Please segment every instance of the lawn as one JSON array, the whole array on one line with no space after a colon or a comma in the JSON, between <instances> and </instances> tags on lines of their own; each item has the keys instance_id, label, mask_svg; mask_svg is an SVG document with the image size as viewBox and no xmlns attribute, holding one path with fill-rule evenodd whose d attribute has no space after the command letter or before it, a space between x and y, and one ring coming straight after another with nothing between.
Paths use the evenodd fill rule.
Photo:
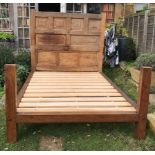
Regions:
<instances>
[{"instance_id":1,"label":"lawn","mask_svg":"<svg viewBox=\"0 0 155 155\"><path fill-rule=\"evenodd\" d=\"M2 87L0 85L0 100L2 96L3 96L4 92Z\"/></svg>"},{"instance_id":2,"label":"lawn","mask_svg":"<svg viewBox=\"0 0 155 155\"><path fill-rule=\"evenodd\" d=\"M23 124L19 126L19 132L18 136L19 138L18 142L14 144L10 144L6 143L5 132L5 121L4 112L1 108L0 115L0 150L39 150L39 140L40 136L51 136L62 137L64 142L63 146L63 150L102 150L155 150L155 138L152 132L148 128L147 133L146 140L134 140L133 135L134 124L126 123L108 123L76 124L36 124L38 125L32 124ZM134 100L136 100L137 93L136 88L130 81L130 77L128 73L123 71L119 68L111 69L105 67L104 72L110 78L125 92Z\"/></svg>"}]
</instances>

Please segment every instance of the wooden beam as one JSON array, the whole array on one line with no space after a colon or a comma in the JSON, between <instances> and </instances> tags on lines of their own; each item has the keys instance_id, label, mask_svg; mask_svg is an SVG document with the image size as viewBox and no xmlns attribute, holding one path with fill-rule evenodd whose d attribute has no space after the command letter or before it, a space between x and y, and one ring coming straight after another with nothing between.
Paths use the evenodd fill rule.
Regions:
<instances>
[{"instance_id":1,"label":"wooden beam","mask_svg":"<svg viewBox=\"0 0 155 155\"><path fill-rule=\"evenodd\" d=\"M5 89L6 99L5 103L6 113L6 120L7 136L7 141L10 143L12 143L16 141L17 134L16 127L17 129L16 124L16 91L17 93L16 86L16 65L12 64L6 64L5 67Z\"/></svg>"},{"instance_id":2,"label":"wooden beam","mask_svg":"<svg viewBox=\"0 0 155 155\"><path fill-rule=\"evenodd\" d=\"M31 69L33 72L36 68L37 60L37 55L35 47L35 10L31 10L30 26L31 27L30 31L31 39L30 45L31 43Z\"/></svg>"},{"instance_id":3,"label":"wooden beam","mask_svg":"<svg viewBox=\"0 0 155 155\"><path fill-rule=\"evenodd\" d=\"M100 31L100 37L99 50L98 57L99 71L102 72L103 57L104 42L104 35L105 29L106 17L106 13L102 13L101 16Z\"/></svg>"},{"instance_id":4,"label":"wooden beam","mask_svg":"<svg viewBox=\"0 0 155 155\"><path fill-rule=\"evenodd\" d=\"M145 67L141 68L140 80L139 85L138 95L137 106L137 110L139 117L139 119L137 123L136 122L135 136L137 139L141 139L145 138L146 127L147 117L148 108L149 98L149 94L151 79L151 69L152 71L151 67Z\"/></svg>"},{"instance_id":5,"label":"wooden beam","mask_svg":"<svg viewBox=\"0 0 155 155\"><path fill-rule=\"evenodd\" d=\"M16 118L18 123L75 123L84 122L82 123L91 122L124 122L134 122L138 120L138 115L136 114L116 114L112 113L114 114L95 115L91 114L92 115L34 115L27 115L17 114L17 118Z\"/></svg>"}]
</instances>

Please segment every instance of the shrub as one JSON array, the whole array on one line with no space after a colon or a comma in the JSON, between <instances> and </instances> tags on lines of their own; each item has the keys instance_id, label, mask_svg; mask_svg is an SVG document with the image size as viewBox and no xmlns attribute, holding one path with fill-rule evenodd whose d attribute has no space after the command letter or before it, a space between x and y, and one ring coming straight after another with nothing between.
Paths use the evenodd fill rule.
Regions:
<instances>
[{"instance_id":1,"label":"shrub","mask_svg":"<svg viewBox=\"0 0 155 155\"><path fill-rule=\"evenodd\" d=\"M155 72L155 54L149 53L145 53L147 54L143 54L139 56L136 60L135 65L136 68L139 69L143 66L147 66L152 67L152 68Z\"/></svg>"},{"instance_id":2,"label":"shrub","mask_svg":"<svg viewBox=\"0 0 155 155\"><path fill-rule=\"evenodd\" d=\"M6 40L10 41L14 41L15 37L16 39L15 35L12 34L7 32L0 32L0 40L4 41L8 41Z\"/></svg>"},{"instance_id":3,"label":"shrub","mask_svg":"<svg viewBox=\"0 0 155 155\"><path fill-rule=\"evenodd\" d=\"M126 61L129 61L137 59L136 58L136 51L135 44L132 38L128 38L127 40L126 47L125 51L126 49L125 53L126 57L125 55L126 58Z\"/></svg>"},{"instance_id":4,"label":"shrub","mask_svg":"<svg viewBox=\"0 0 155 155\"><path fill-rule=\"evenodd\" d=\"M13 53L13 49L10 48L3 45L0 45L0 84L3 85L3 81L4 67L5 64L11 64L15 62L15 58Z\"/></svg>"},{"instance_id":5,"label":"shrub","mask_svg":"<svg viewBox=\"0 0 155 155\"><path fill-rule=\"evenodd\" d=\"M30 71L31 65L30 52L22 51L18 53L15 57L15 63L19 65L21 65L28 69L28 71Z\"/></svg>"},{"instance_id":6,"label":"shrub","mask_svg":"<svg viewBox=\"0 0 155 155\"><path fill-rule=\"evenodd\" d=\"M17 65L17 84L19 88L21 84L22 86L23 83L26 79L29 73L29 71L27 67L21 65Z\"/></svg>"}]
</instances>

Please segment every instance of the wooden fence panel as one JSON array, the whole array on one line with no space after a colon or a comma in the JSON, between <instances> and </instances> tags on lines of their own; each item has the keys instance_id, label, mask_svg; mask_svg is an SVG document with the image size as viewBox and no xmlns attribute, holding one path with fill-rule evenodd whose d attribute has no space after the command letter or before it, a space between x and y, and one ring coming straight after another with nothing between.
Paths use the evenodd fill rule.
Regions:
<instances>
[{"instance_id":1,"label":"wooden fence panel","mask_svg":"<svg viewBox=\"0 0 155 155\"><path fill-rule=\"evenodd\" d=\"M136 45L137 54L140 55L144 53L155 53L155 12L153 13L151 13L147 11L146 12L134 14L135 15L130 15L126 17L125 18L125 24L124 24L127 29L129 33L129 37L132 37Z\"/></svg>"}]
</instances>

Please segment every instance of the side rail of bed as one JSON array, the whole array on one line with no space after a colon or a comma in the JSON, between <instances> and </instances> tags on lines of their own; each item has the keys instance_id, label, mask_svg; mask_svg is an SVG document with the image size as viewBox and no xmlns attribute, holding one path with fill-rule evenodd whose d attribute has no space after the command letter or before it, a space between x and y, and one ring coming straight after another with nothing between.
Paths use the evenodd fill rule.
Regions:
<instances>
[{"instance_id":1,"label":"side rail of bed","mask_svg":"<svg viewBox=\"0 0 155 155\"><path fill-rule=\"evenodd\" d=\"M21 90L17 95L16 76L16 65L14 64L6 64L5 67L5 91L6 99L5 103L6 113L6 127L7 141L10 143L16 142L17 138L17 122L18 124L17 117L16 108L22 97L31 77L33 73L31 73L23 86ZM149 93L151 78L151 68L149 67L142 67L141 70L139 86L137 104L137 111L138 121L137 119L133 121L136 123L135 136L137 139L145 138L145 134L147 118L148 105L149 99Z\"/></svg>"}]
</instances>

